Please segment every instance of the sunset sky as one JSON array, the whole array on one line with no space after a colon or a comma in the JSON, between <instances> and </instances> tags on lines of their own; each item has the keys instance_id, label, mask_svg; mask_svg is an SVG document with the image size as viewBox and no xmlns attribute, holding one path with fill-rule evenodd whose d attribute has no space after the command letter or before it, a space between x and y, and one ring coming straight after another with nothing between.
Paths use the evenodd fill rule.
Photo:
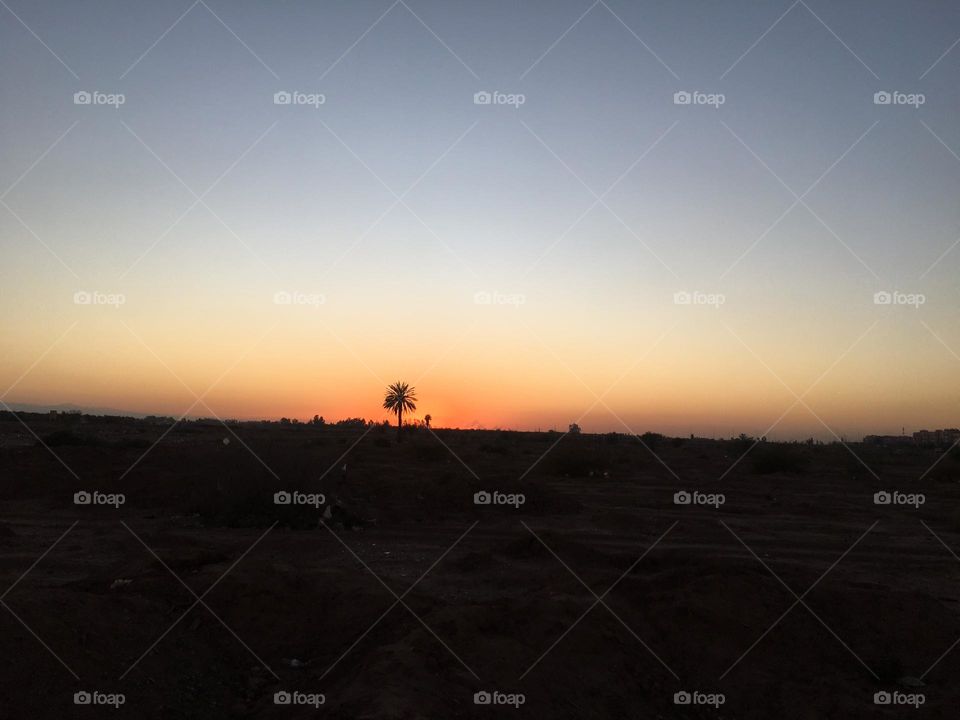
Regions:
<instances>
[{"instance_id":1,"label":"sunset sky","mask_svg":"<svg viewBox=\"0 0 960 720\"><path fill-rule=\"evenodd\" d=\"M419 409L440 426L563 429L577 419L586 431L823 438L960 426L960 122L960 5L943 2L799 2L433 1L77 3L7 0L0 13L0 399L7 403L74 404L180 416L382 418L382 387L400 378L418 387ZM677 92L722 95L722 104L675 104ZM278 91L323 97L324 103L274 104ZM513 103L476 104L474 94L487 91ZM99 93L89 105L74 102L77 92ZM875 293L896 293L891 304L877 304Z\"/></svg>"}]
</instances>

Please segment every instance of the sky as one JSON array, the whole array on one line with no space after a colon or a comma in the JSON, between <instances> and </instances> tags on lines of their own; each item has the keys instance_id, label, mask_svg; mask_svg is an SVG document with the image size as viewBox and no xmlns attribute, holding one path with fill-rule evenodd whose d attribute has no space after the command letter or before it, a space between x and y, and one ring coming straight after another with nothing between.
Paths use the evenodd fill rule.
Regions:
<instances>
[{"instance_id":1,"label":"sky","mask_svg":"<svg viewBox=\"0 0 960 720\"><path fill-rule=\"evenodd\" d=\"M956 281L960 252L960 6L946 2L758 2L472 2L419 0L328 2L68 2L3 0L0 20L0 400L232 418L383 417L382 386L399 379L417 386L419 410L438 426L564 430L572 421L591 431L835 439L960 425L960 286Z\"/></svg>"}]
</instances>

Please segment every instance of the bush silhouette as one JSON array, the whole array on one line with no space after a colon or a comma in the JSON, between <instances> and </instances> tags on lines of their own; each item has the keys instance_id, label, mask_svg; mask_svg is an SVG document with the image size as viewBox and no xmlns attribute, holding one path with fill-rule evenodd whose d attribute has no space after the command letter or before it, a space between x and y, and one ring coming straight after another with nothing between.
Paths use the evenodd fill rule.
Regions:
<instances>
[{"instance_id":1,"label":"bush silhouette","mask_svg":"<svg viewBox=\"0 0 960 720\"><path fill-rule=\"evenodd\" d=\"M778 472L794 473L803 472L807 463L807 459L798 448L780 444L766 444L761 447L757 447L751 455L753 471L759 474L770 474Z\"/></svg>"}]
</instances>

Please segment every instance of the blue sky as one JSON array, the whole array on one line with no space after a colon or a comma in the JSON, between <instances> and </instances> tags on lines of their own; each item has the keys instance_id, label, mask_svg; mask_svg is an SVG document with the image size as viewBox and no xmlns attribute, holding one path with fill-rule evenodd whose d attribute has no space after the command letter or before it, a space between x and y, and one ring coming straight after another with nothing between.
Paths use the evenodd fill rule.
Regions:
<instances>
[{"instance_id":1,"label":"blue sky","mask_svg":"<svg viewBox=\"0 0 960 720\"><path fill-rule=\"evenodd\" d=\"M0 239L7 360L0 368L7 387L76 320L80 325L8 398L176 410L168 392L142 393L144 379L170 377L148 357L156 353L202 390L243 349L252 329L279 319L290 332L274 339L270 351L293 356L318 350L302 338L326 328L331 378L350 365L369 382L398 371L415 376L441 357L463 328L480 327L436 372L445 396L492 381L488 350L511 358L518 391L536 374L546 387L506 410L457 396L455 419L493 425L560 425L579 414L608 386L666 330L672 331L659 366L633 374L610 395L611 410L587 417L587 429L656 429L703 432L762 431L798 393L819 378L875 320L877 328L823 386L819 409L784 421L791 434L856 433L899 430L901 424L949 423L957 399L958 303L960 152L960 8L947 3L902 2L798 3L453 2L229 3L14 2L0 9L0 193ZM318 384L316 400L242 390L260 376L254 373L221 400L225 413L288 416L325 403L346 412L350 402ZM324 295L323 315L291 320L269 300L279 288ZM70 301L83 288L125 294L121 314L95 316ZM524 296L518 312L483 315L473 296L484 291ZM877 291L923 294L923 307L876 306ZM677 307L677 292L723 295L720 308ZM123 94L122 106L74 104L77 91ZM478 91L523 94L520 105L475 105ZM320 105L275 105L279 91L324 95ZM720 106L674 104L682 91L723 95ZM922 104L875 104L878 91L924 96ZM706 386L730 377L730 396L690 388L691 373ZM131 328L155 352L136 359L128 345ZM550 383L574 385L568 405L551 396ZM324 376L323 364L290 372Z\"/></svg>"}]
</instances>

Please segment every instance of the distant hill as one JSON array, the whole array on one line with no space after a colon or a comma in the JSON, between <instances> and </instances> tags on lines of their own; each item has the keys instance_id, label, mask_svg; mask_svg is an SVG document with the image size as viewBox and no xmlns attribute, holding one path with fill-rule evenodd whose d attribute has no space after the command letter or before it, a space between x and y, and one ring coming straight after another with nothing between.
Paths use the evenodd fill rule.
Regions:
<instances>
[{"instance_id":1,"label":"distant hill","mask_svg":"<svg viewBox=\"0 0 960 720\"><path fill-rule=\"evenodd\" d=\"M112 408L84 406L69 403L52 405L43 405L27 403L6 402L5 404L15 411L38 413L47 413L52 411L63 412L77 412L89 415L105 415L143 418L150 414Z\"/></svg>"}]
</instances>

